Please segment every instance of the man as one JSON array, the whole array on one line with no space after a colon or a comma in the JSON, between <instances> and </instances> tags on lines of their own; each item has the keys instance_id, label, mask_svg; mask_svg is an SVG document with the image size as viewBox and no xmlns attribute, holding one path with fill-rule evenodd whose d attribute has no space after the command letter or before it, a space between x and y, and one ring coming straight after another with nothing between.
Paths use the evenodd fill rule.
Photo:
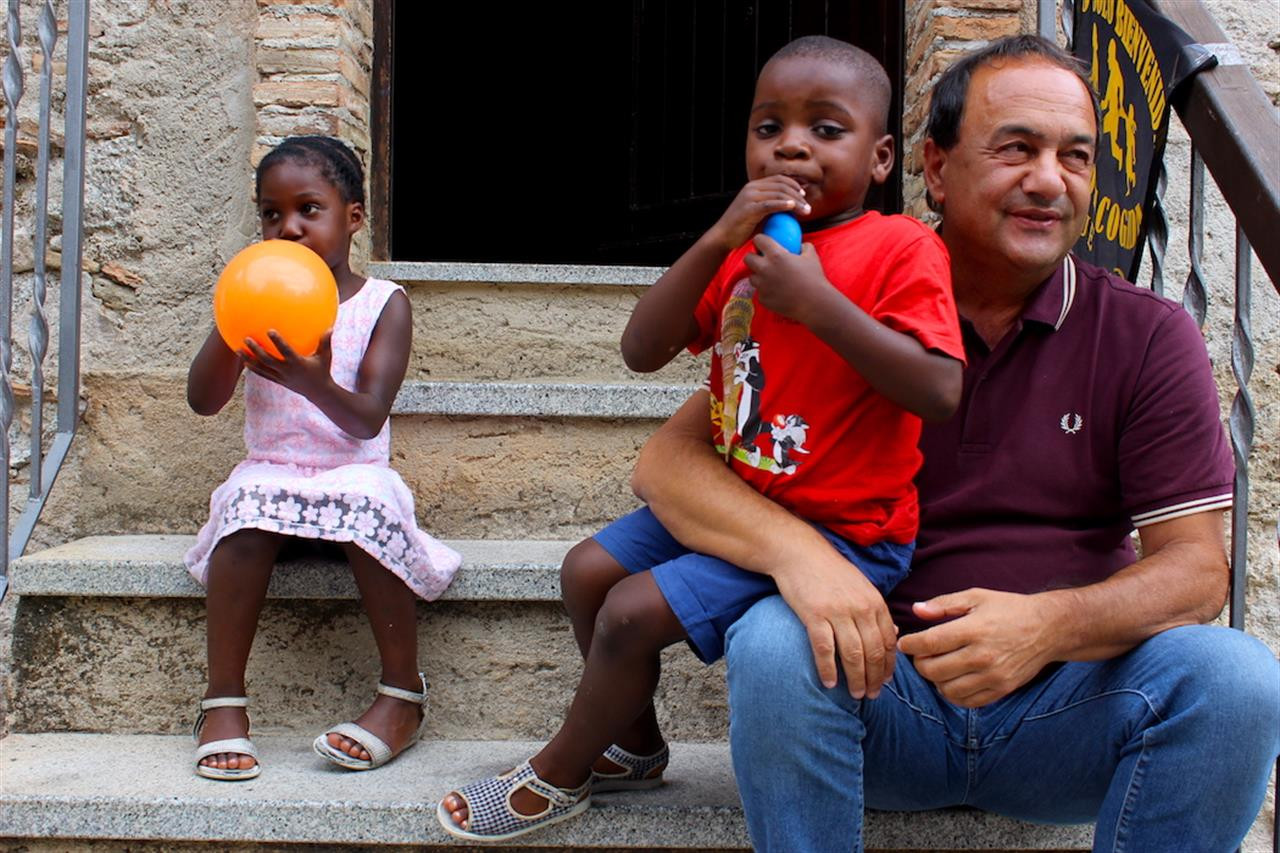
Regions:
<instances>
[{"instance_id":1,"label":"man","mask_svg":"<svg viewBox=\"0 0 1280 853\"><path fill-rule=\"evenodd\" d=\"M1201 625L1221 611L1228 585L1221 511L1230 504L1232 469L1218 417L1216 392L1199 330L1179 307L1068 256L1087 214L1098 127L1096 101L1074 60L1041 38L1017 37L996 43L949 68L934 89L923 166L931 201L941 213L968 359L961 410L948 422L924 428L920 536L911 575L884 601L812 528L734 481L707 444L704 394L698 394L645 446L632 481L637 493L683 544L773 577L782 595L759 602L728 632L727 647L734 765L753 842L762 851L860 850L863 807L912 810L964 804L1034 821L1095 823L1095 850L1234 851L1257 813L1280 742L1280 667L1265 645L1239 632ZM1136 558L1128 533L1137 527L1143 557ZM733 499L704 501L713 491Z\"/></svg>"}]
</instances>

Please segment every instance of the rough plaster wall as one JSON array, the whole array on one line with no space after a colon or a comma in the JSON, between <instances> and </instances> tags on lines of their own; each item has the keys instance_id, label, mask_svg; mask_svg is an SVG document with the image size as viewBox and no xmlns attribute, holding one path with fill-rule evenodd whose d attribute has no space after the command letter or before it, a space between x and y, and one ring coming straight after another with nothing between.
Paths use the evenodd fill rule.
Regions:
<instances>
[{"instance_id":1,"label":"rough plaster wall","mask_svg":"<svg viewBox=\"0 0 1280 853\"><path fill-rule=\"evenodd\" d=\"M258 12L253 0L189 0L96 0L92 7L89 115L118 114L133 124L129 135L90 144L86 193L86 257L103 262L112 260L141 277L128 299L116 298L116 289L95 278L93 298L87 300L82 349L84 370L152 368L186 361L209 327L209 293L218 268L256 234L248 165L256 118L250 90L255 76L252 38Z\"/></svg>"},{"instance_id":2,"label":"rough plaster wall","mask_svg":"<svg viewBox=\"0 0 1280 853\"><path fill-rule=\"evenodd\" d=\"M259 12L253 0L96 0L91 6L88 89L81 360L87 398L95 376L121 371L183 371L211 324L209 302L213 279L227 259L256 236L257 225L251 197L250 156L256 119L251 88L255 77L253 35ZM35 547L80 535L79 520L101 510L90 497L102 490L82 479L85 460L95 445L110 444L109 436L94 436L93 424L85 423L31 544ZM26 348L25 317L31 289L29 236L34 218L34 145L20 146L16 253L14 361L19 425L24 427L29 396L22 391L30 362ZM22 0L27 95L22 103L26 136L34 140L39 49L35 40L39 7L35 0ZM62 83L55 82L54 157L50 176L51 250L60 250ZM47 370L56 364L58 298L55 268L50 270L49 314L53 325ZM11 504L17 510L25 500L24 438L15 437L16 481ZM54 70L61 75L66 46L65 3L56 3L63 17ZM111 495L112 504L129 503L128 490Z\"/></svg>"},{"instance_id":3,"label":"rough plaster wall","mask_svg":"<svg viewBox=\"0 0 1280 853\"><path fill-rule=\"evenodd\" d=\"M1253 451L1249 463L1250 480L1248 578L1246 629L1280 654L1280 550L1277 546L1277 516L1280 512L1280 296L1254 255L1252 259L1252 335L1256 359L1249 386L1256 408ZM1203 275L1209 292L1209 313L1205 331L1222 398L1224 419L1237 389L1231 366L1231 335L1234 305L1235 220L1210 177L1206 174ZM1232 43L1239 49L1272 105L1280 105L1280 0L1209 0L1208 7ZM1165 159L1168 175L1166 205L1170 218L1169 249L1166 256L1166 295L1180 300L1189 268L1187 243L1190 142L1176 114L1172 119ZM1243 847L1246 852L1271 850L1276 780L1274 775L1262 809ZM1143 280L1151 273L1149 261L1144 265Z\"/></svg>"},{"instance_id":4,"label":"rough plaster wall","mask_svg":"<svg viewBox=\"0 0 1280 853\"><path fill-rule=\"evenodd\" d=\"M256 228L249 183L254 114L251 95L256 4L251 0L94 0L91 6L87 122L88 128L81 353L83 372L184 367L209 326L209 295L214 274L229 256L253 238ZM30 397L23 389L30 363L26 350L26 319L32 289L30 236L34 229L35 121L42 59L37 39L40 4L34 0L22 0L24 95L17 152L14 318L14 376L18 410L15 425L23 428ZM31 543L31 549L78 536L82 510L91 513L129 498L120 493L84 500L82 461L94 444L92 425L84 424ZM54 56L53 141L50 180L50 352L56 354L61 206L62 131L66 45L66 2L56 2L60 36ZM26 499L25 439L15 430L13 459L16 469L10 504L15 516ZM8 702L7 648L0 648L0 734ZM8 596L0 616L0 645L11 642L7 627L15 597ZM56 355L49 355L47 370L55 370Z\"/></svg>"},{"instance_id":5,"label":"rough plaster wall","mask_svg":"<svg viewBox=\"0 0 1280 853\"><path fill-rule=\"evenodd\" d=\"M1248 629L1280 653L1280 551L1277 547L1277 515L1280 511L1280 295L1254 255L1252 259L1252 334L1256 361L1248 387L1257 408L1253 451L1249 462L1250 492L1249 594L1247 610ZM1235 219L1207 174L1205 211L1203 272L1211 304L1205 332L1222 396L1224 417L1238 388L1230 366L1234 303ZM1272 105L1280 105L1280 0L1214 0L1209 7L1231 41L1238 47ZM1171 126L1165 161L1169 174L1165 204L1170 216L1169 249L1166 256L1166 294L1180 300L1189 268L1187 245L1190 141L1175 114ZM1144 263L1143 282L1150 274L1150 260Z\"/></svg>"}]
</instances>

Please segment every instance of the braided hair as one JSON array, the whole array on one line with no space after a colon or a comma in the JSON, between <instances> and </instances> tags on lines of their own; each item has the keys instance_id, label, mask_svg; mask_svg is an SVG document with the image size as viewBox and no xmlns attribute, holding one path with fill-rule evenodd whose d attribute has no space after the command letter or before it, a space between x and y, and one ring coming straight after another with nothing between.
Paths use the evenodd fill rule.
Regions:
<instances>
[{"instance_id":1,"label":"braided hair","mask_svg":"<svg viewBox=\"0 0 1280 853\"><path fill-rule=\"evenodd\" d=\"M342 141L328 136L308 135L287 138L272 150L259 162L255 176L255 194L260 195L263 176L275 164L286 161L312 166L318 169L323 177L337 189L344 203L365 203L363 167L354 151Z\"/></svg>"}]
</instances>

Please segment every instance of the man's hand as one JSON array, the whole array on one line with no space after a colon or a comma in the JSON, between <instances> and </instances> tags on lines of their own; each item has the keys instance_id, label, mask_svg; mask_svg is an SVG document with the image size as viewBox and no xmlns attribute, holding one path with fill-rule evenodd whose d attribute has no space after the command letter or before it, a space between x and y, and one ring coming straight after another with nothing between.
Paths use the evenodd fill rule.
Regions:
<instances>
[{"instance_id":1,"label":"man's hand","mask_svg":"<svg viewBox=\"0 0 1280 853\"><path fill-rule=\"evenodd\" d=\"M834 687L838 679L838 666L844 670L850 694L856 698L876 698L894 671L897 632L881 594L857 569L828 545L824 559L808 560L802 565L792 564L774 569L771 573L783 598L805 626L820 679L826 688Z\"/></svg>"},{"instance_id":2,"label":"man's hand","mask_svg":"<svg viewBox=\"0 0 1280 853\"><path fill-rule=\"evenodd\" d=\"M697 391L645 444L632 477L632 488L676 539L690 549L718 557L747 570L772 576L785 600L807 628L820 680L829 688L836 684L842 666L852 696L875 698L894 671L896 632L880 592L813 527L756 491L731 470L712 446L707 421L708 391Z\"/></svg>"},{"instance_id":3,"label":"man's hand","mask_svg":"<svg viewBox=\"0 0 1280 853\"><path fill-rule=\"evenodd\" d=\"M1056 638L1049 595L1027 595L980 589L971 589L916 603L912 608L918 617L928 620L953 620L901 638L897 649L913 657L917 672L935 684L945 698L961 707L980 707L1001 698L1027 683L1046 665L1055 660Z\"/></svg>"}]
</instances>

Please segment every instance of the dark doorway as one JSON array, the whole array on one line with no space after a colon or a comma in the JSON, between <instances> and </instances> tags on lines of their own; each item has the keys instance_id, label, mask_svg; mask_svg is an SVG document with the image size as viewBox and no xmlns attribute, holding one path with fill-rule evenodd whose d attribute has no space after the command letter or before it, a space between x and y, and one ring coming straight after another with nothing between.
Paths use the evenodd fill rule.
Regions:
<instances>
[{"instance_id":1,"label":"dark doorway","mask_svg":"<svg viewBox=\"0 0 1280 853\"><path fill-rule=\"evenodd\" d=\"M890 128L899 142L894 174L871 204L884 211L901 210L901 105L903 0L595 0L551 4L425 3L420 0L380 0L381 27L375 79L389 83L375 92L375 173L384 170L374 212L388 228L375 242L381 256L399 260L668 265L715 220L745 180L743 157L747 117L755 75L767 57L793 37L821 33L853 42L881 60L896 86Z\"/></svg>"}]
</instances>

